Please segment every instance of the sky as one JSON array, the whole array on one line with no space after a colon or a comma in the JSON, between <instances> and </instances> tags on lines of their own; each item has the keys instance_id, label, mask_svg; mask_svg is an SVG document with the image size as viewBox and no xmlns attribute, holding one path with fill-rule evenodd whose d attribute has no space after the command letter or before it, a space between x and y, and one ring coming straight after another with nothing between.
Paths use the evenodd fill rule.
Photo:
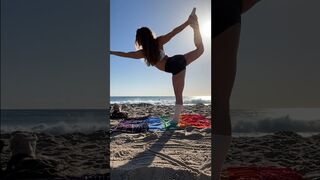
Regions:
<instances>
[{"instance_id":1,"label":"sky","mask_svg":"<svg viewBox=\"0 0 320 180\"><path fill-rule=\"evenodd\" d=\"M51 108L55 109L72 108L105 108L109 93L107 83L109 78L107 72L107 55L106 51L108 43L108 13L107 1L103 0L87 1L89 0L34 0L30 1L20 0L1 0L1 108L5 109L36 108Z\"/></svg>"},{"instance_id":2,"label":"sky","mask_svg":"<svg viewBox=\"0 0 320 180\"><path fill-rule=\"evenodd\" d=\"M181 24L186 20L194 7L196 7L204 44L205 48L204 54L198 59L187 67L184 94L186 96L210 96L211 92L211 35L210 31L211 11L211 6L210 1L206 0L196 1L198 0L163 0L159 1L141 0L111 0L111 6L110 25L111 29L110 40L110 50L127 52L136 50L134 45L136 29L146 25L158 36L165 34ZM171 74L161 71L154 67L148 67L142 60L123 58L124 57L111 56L110 63L110 74L111 96L174 96L172 84ZM189 26L164 46L165 53L169 56L187 53L195 48L193 40L193 32L190 26Z\"/></svg>"},{"instance_id":3,"label":"sky","mask_svg":"<svg viewBox=\"0 0 320 180\"><path fill-rule=\"evenodd\" d=\"M20 0L1 0L1 108L105 108L109 93L108 80L111 73L111 95L174 95L171 83L171 75L147 66L140 60L127 59L113 56L109 60L106 51L109 42L108 13L107 0L90 1L86 0L56 0L52 1L34 0L30 1ZM320 35L319 11L320 1L314 0L303 1L299 0L266 0L259 3L242 17L241 39L238 57L238 70L231 101L232 108L320 107L320 70L320 53L319 49ZM134 49L135 32L138 27L149 26L158 36L168 32L186 19L193 7L197 7L200 24L204 24L210 13L209 1L199 0L149 1L111 0L111 14L110 45L112 50L130 51ZM204 38L205 48L205 54L198 60L188 67L185 91L185 95L209 95L211 90L210 67L210 38ZM164 47L168 56L187 52L193 48L192 31L188 27ZM111 66L110 73L108 67L109 61Z\"/></svg>"},{"instance_id":4,"label":"sky","mask_svg":"<svg viewBox=\"0 0 320 180\"><path fill-rule=\"evenodd\" d=\"M310 0L306 1L298 0L268 0L262 1L242 17L242 22L241 39L238 57L238 68L236 81L232 95L231 106L235 108L249 108L254 107L258 108L271 107L320 107L320 34L320 22L318 18L320 17L320 1L316 0Z\"/></svg>"}]
</instances>

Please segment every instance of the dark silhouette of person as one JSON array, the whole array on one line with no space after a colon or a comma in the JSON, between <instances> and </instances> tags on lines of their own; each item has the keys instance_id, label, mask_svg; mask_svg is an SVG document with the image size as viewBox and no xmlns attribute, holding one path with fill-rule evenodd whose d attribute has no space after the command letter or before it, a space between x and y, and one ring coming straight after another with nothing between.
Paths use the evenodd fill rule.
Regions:
<instances>
[{"instance_id":1,"label":"dark silhouette of person","mask_svg":"<svg viewBox=\"0 0 320 180\"><path fill-rule=\"evenodd\" d=\"M241 25L241 14L245 12L255 5L260 0L213 0L213 60L212 67L213 82L212 86L213 90L213 94L212 98L213 102L213 127L212 144L213 148L212 155L212 174L214 180L219 180L222 167L228 151L231 140L230 100L232 90L236 74L236 64L239 41Z\"/></svg>"}]
</instances>

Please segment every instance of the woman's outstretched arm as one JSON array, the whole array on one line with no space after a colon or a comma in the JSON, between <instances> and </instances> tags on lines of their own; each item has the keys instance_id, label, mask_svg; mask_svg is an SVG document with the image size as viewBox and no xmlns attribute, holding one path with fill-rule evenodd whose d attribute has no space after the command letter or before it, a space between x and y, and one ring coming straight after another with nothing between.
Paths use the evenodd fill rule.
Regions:
<instances>
[{"instance_id":1,"label":"woman's outstretched arm","mask_svg":"<svg viewBox=\"0 0 320 180\"><path fill-rule=\"evenodd\" d=\"M138 50L140 51L125 52L115 51L110 51L110 54L123 57L137 59L144 58L144 56L142 50Z\"/></svg>"},{"instance_id":2,"label":"woman's outstretched arm","mask_svg":"<svg viewBox=\"0 0 320 180\"><path fill-rule=\"evenodd\" d=\"M158 38L160 44L163 45L167 43L169 41L176 35L179 33L189 25L190 25L191 22L194 17L192 16L196 13L195 12L196 9L194 8L191 14L187 20L183 23L177 27L172 30L172 31L167 34L160 36Z\"/></svg>"},{"instance_id":3,"label":"woman's outstretched arm","mask_svg":"<svg viewBox=\"0 0 320 180\"><path fill-rule=\"evenodd\" d=\"M169 33L158 37L159 43L163 45L167 43L169 41L176 35L179 33L190 24L189 20L186 21L182 24L179 26L175 28L170 32Z\"/></svg>"}]
</instances>

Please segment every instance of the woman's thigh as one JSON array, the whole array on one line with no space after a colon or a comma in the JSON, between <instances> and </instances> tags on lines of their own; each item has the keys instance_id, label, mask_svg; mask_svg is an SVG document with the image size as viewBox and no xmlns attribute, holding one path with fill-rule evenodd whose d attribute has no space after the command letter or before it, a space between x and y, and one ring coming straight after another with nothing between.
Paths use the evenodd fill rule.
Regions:
<instances>
[{"instance_id":1,"label":"woman's thigh","mask_svg":"<svg viewBox=\"0 0 320 180\"><path fill-rule=\"evenodd\" d=\"M220 101L221 104L225 101L229 101L233 86L236 74L236 65L238 46L239 42L240 30L241 26L239 22L229 28L225 31L217 36L214 40L213 45L213 67L212 71L213 77L213 101Z\"/></svg>"}]
</instances>

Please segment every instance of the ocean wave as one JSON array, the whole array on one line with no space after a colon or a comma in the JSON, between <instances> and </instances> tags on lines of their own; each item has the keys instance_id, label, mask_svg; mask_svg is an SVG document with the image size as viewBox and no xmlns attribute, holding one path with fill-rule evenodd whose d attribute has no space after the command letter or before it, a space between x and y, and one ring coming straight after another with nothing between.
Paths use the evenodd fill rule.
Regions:
<instances>
[{"instance_id":1,"label":"ocean wave","mask_svg":"<svg viewBox=\"0 0 320 180\"><path fill-rule=\"evenodd\" d=\"M111 104L139 104L144 103L156 105L174 105L175 103L175 98L173 97L111 97L110 105ZM184 105L190 105L203 104L207 105L211 104L211 99L207 97L184 97Z\"/></svg>"},{"instance_id":2,"label":"ocean wave","mask_svg":"<svg viewBox=\"0 0 320 180\"><path fill-rule=\"evenodd\" d=\"M292 119L289 115L281 117L275 118L254 119L248 120L249 119L236 120L232 121L232 126L233 132L244 133L257 133L255 132L264 133L271 133L281 131L307 132L320 132L320 119L318 120L304 120Z\"/></svg>"},{"instance_id":3,"label":"ocean wave","mask_svg":"<svg viewBox=\"0 0 320 180\"><path fill-rule=\"evenodd\" d=\"M95 122L91 123L87 122L80 122L74 123L72 124L61 121L58 122L54 124L51 124L41 123L28 126L12 126L14 125L8 126L2 125L1 128L1 133L9 133L15 131L24 131L42 133L50 134L54 135L58 135L77 132L86 133L86 134L94 132L100 130L106 130L110 129L108 123L101 123Z\"/></svg>"}]
</instances>

